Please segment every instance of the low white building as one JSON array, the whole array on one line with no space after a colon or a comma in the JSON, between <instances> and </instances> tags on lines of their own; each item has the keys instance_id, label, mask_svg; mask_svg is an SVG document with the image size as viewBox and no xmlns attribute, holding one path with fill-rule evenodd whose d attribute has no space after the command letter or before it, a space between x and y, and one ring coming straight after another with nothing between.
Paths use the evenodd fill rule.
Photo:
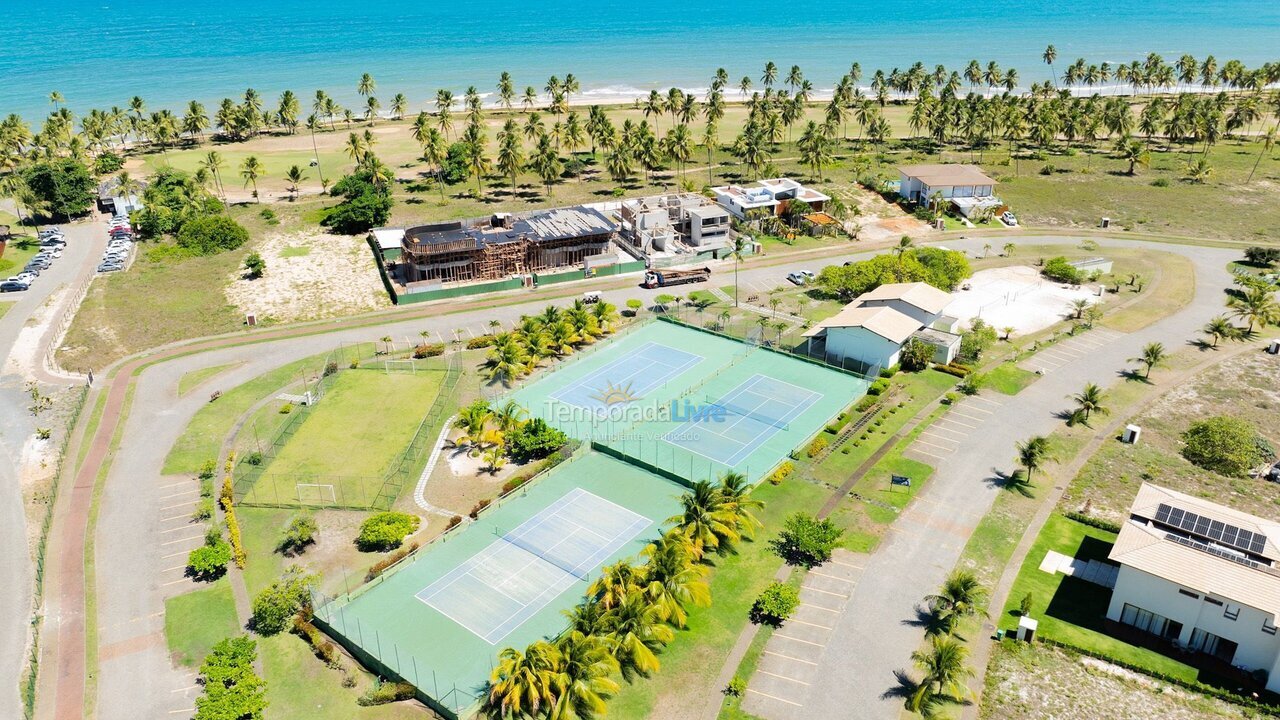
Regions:
<instances>
[{"instance_id":1,"label":"low white building","mask_svg":"<svg viewBox=\"0 0 1280 720\"><path fill-rule=\"evenodd\" d=\"M955 320L944 315L943 311L950 300L949 294L925 283L894 283L881 286L860 296L835 315L817 323L805 333L811 354L822 356L837 364L848 366L851 362L867 373L898 364L903 347L914 338L934 347L933 361L945 364L954 360L959 350L960 336L952 332Z\"/></svg>"},{"instance_id":2,"label":"low white building","mask_svg":"<svg viewBox=\"0 0 1280 720\"><path fill-rule=\"evenodd\" d=\"M713 187L712 192L717 202L739 219L746 219L751 211L762 211L771 215L780 215L787 203L793 201L805 202L814 212L822 211L830 200L829 196L789 178L773 178L758 181L755 185L743 186L733 185Z\"/></svg>"},{"instance_id":3,"label":"low white building","mask_svg":"<svg viewBox=\"0 0 1280 720\"><path fill-rule=\"evenodd\" d=\"M929 203L935 196L950 201L966 217L979 208L996 209L1004 204L995 196L996 181L985 174L978 166L963 164L919 164L898 167L900 174L899 193L903 198L915 203Z\"/></svg>"},{"instance_id":4,"label":"low white building","mask_svg":"<svg viewBox=\"0 0 1280 720\"><path fill-rule=\"evenodd\" d=\"M1280 636L1276 635L1280 601L1280 524L1173 490L1143 483L1108 558L1120 566L1106 618L1162 639L1181 651L1206 655L1245 671L1265 671L1267 689L1280 692Z\"/></svg>"}]
</instances>

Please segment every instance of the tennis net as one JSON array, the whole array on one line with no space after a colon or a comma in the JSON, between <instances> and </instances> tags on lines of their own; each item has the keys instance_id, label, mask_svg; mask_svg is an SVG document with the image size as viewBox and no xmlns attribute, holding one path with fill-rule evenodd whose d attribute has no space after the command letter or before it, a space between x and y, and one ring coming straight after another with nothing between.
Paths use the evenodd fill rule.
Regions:
<instances>
[{"instance_id":1,"label":"tennis net","mask_svg":"<svg viewBox=\"0 0 1280 720\"><path fill-rule=\"evenodd\" d=\"M772 426L781 430L789 430L789 421L783 420L766 415L754 410L749 410L731 403L727 403L722 400L707 396L706 401L709 405L717 406L724 409L731 414L741 416L748 417L761 423Z\"/></svg>"},{"instance_id":2,"label":"tennis net","mask_svg":"<svg viewBox=\"0 0 1280 720\"><path fill-rule=\"evenodd\" d=\"M588 576L585 568L591 565L591 556L596 548L584 545L581 539L572 534L562 536L551 542L550 547L525 538L518 529L501 535L503 540L539 558L580 579L584 579ZM558 548L568 552L557 552Z\"/></svg>"}]
</instances>

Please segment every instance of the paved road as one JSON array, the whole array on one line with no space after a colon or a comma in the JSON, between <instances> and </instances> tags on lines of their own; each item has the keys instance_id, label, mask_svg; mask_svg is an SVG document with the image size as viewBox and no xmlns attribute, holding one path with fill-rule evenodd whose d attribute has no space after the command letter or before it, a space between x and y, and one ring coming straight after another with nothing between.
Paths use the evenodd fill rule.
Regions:
<instances>
[{"instance_id":1,"label":"paved road","mask_svg":"<svg viewBox=\"0 0 1280 720\"><path fill-rule=\"evenodd\" d=\"M996 474L1013 470L1016 442L1053 431L1062 422L1053 414L1070 404L1065 398L1089 381L1111 386L1145 343L1158 341L1175 350L1197 334L1204 322L1223 311L1224 292L1231 279L1224 266L1239 254L1231 250L1163 245L1160 250L1186 255L1195 265L1197 280L1195 298L1185 309L1142 330L1127 335L1104 330L1105 343L1083 342L1066 346L1063 361L1046 368L1046 375L1016 396L987 395L991 404L971 403L963 417L954 416L953 433L936 433L929 444L916 443L911 454L936 466L935 477L895 523L878 549L866 558L856 585L838 616L829 618L825 651L806 665L789 661L790 667L812 681L784 697L770 690L783 683L767 676L753 682L746 709L769 720L800 718L898 718L902 707L898 671L919 675L911 666L909 654L923 641L924 631L917 621L920 599L935 591L954 566L969 537L998 494ZM1099 244L1131 246L1135 243L1103 240ZM959 444L946 441L952 435L964 438Z\"/></svg>"},{"instance_id":2,"label":"paved road","mask_svg":"<svg viewBox=\"0 0 1280 720\"><path fill-rule=\"evenodd\" d=\"M33 577L19 472L24 450L34 436L35 420L26 410L30 403L25 391L26 383L34 378L22 370L32 358L39 359L35 336L40 333L27 323L59 313L72 290L90 273L106 242L91 224L65 226L68 244L63 256L26 292L0 294L0 302L17 301L0 320L0 718L21 717L21 705L18 690L20 674L26 658L30 625Z\"/></svg>"},{"instance_id":3,"label":"paved road","mask_svg":"<svg viewBox=\"0 0 1280 720\"><path fill-rule=\"evenodd\" d=\"M185 519L195 484L185 479L160 476L164 455L208 395L202 390L177 399L176 386L181 375L196 369L238 361L246 363L220 376L209 385L227 389L290 361L332 349L342 342L370 341L383 336L417 339L421 330L446 339L459 329L463 337L486 332L491 319L508 324L525 314L539 311L548 301L532 294L526 303L406 320L391 318L381 326L261 342L251 346L215 349L158 363L142 371L136 379L134 409L126 421L120 448L108 474L95 543L101 628L98 710L103 719L180 716L193 694L189 675L171 668L163 645L163 599L192 588L178 567L187 549L199 541ZM868 255L862 254L741 271L744 294L778 286L787 272ZM58 662L58 720L76 717L77 664ZM602 293L607 300L620 306L630 297L651 300L663 291L631 287ZM732 285L732 267L717 268L713 285ZM979 250L982 240L948 242L950 246ZM125 387L121 381L111 386L111 396L122 401ZM94 460L105 455L106 438L91 450ZM1035 244L1061 242L1063 238L1039 237L1027 241ZM675 293L697 288L687 286L666 292Z\"/></svg>"}]
</instances>

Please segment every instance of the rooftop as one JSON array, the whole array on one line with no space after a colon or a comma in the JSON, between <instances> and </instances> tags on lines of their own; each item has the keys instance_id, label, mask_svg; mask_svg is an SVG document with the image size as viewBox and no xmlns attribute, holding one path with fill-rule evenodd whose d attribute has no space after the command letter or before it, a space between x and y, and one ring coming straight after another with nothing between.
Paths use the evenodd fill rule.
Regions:
<instances>
[{"instance_id":1,"label":"rooftop","mask_svg":"<svg viewBox=\"0 0 1280 720\"><path fill-rule=\"evenodd\" d=\"M912 283L894 283L884 284L858 297L855 302L899 300L929 313L940 313L950 303L951 298L949 294L926 283L920 282Z\"/></svg>"},{"instance_id":2,"label":"rooftop","mask_svg":"<svg viewBox=\"0 0 1280 720\"><path fill-rule=\"evenodd\" d=\"M978 166L963 164L919 164L900 166L899 171L908 177L917 179L932 187L947 186L988 185L996 185L996 181L989 177Z\"/></svg>"},{"instance_id":3,"label":"rooftop","mask_svg":"<svg viewBox=\"0 0 1280 720\"><path fill-rule=\"evenodd\" d=\"M1144 482L1133 503L1129 520L1125 522L1109 555L1109 559L1192 590L1227 599L1280 617L1280 549L1275 542L1280 536L1280 524L1179 492Z\"/></svg>"},{"instance_id":4,"label":"rooftop","mask_svg":"<svg viewBox=\"0 0 1280 720\"><path fill-rule=\"evenodd\" d=\"M463 221L456 221L412 228L405 231L405 240L417 245L437 245L458 242L469 242L476 246L506 243L526 239L536 242L542 242L614 233L618 226L598 210L583 206L538 211L524 215L496 214L492 217Z\"/></svg>"},{"instance_id":5,"label":"rooftop","mask_svg":"<svg viewBox=\"0 0 1280 720\"><path fill-rule=\"evenodd\" d=\"M829 328L863 328L892 342L903 344L917 331L921 329L921 323L907 315L889 307L867 307L859 305L857 300L833 316L817 323L804 334L805 338L822 334Z\"/></svg>"}]
</instances>

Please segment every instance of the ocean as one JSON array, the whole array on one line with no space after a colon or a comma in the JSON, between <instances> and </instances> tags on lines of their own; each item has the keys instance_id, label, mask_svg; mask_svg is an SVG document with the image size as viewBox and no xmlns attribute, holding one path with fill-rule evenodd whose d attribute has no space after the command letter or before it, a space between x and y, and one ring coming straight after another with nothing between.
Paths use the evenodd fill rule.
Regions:
<instances>
[{"instance_id":1,"label":"ocean","mask_svg":"<svg viewBox=\"0 0 1280 720\"><path fill-rule=\"evenodd\" d=\"M764 62L772 59L784 74L797 64L817 88L830 88L855 60L861 64L867 84L874 69L942 64L960 69L971 59L1018 68L1023 85L1050 77L1041 55L1048 42L1058 47L1057 71L1079 56L1091 62L1126 62L1156 51L1171 62L1183 53L1239 60L1250 66L1280 58L1280 2L1261 0L1075 0L1069 3L1025 0L878 2L855 0L804 3L752 0L729 2L578 0L472 0L461 2L368 0L358 3L329 0L222 0L208 4L158 0L37 0L29 5L11 0L0 30L0 114L17 113L34 122L50 110L49 92L59 90L75 112L126 105L132 96L142 96L150 109L179 108L193 98L210 105L252 86L269 99L290 88L305 100L323 88L342 103L355 105L357 79L366 71L375 77L384 107L396 92L405 92L414 110L427 106L438 87L460 94L469 84L491 94L501 71L510 71L519 90L530 84L540 90L550 75L575 74L587 98L625 102L656 87L704 88L719 66L728 70L733 88L744 74L758 84Z\"/></svg>"}]
</instances>

